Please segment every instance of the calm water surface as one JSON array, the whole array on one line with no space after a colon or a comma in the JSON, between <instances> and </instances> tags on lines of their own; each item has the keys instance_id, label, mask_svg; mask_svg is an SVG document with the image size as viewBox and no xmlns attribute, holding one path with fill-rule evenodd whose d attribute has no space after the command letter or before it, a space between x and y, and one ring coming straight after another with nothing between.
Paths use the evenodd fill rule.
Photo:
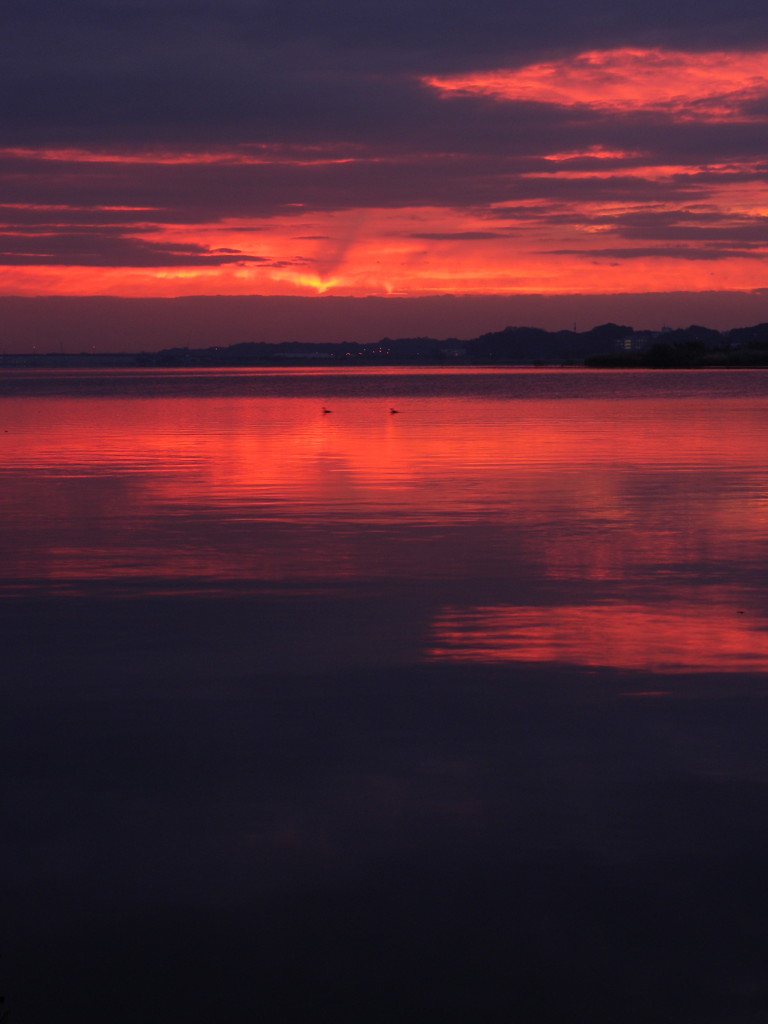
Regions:
<instances>
[{"instance_id":1,"label":"calm water surface","mask_svg":"<svg viewBox=\"0 0 768 1024\"><path fill-rule=\"evenodd\" d=\"M2 383L3 446L0 467L4 539L0 584L6 594L87 593L97 585L102 595L186 592L313 594L327 604L355 589L360 601L389 597L385 624L378 615L356 627L370 633L364 648L386 629L388 658L558 661L650 669L763 669L768 655L765 562L768 519L768 376L767 372L403 371L340 372L251 370L235 372L10 373ZM352 653L339 621L337 657Z\"/></svg>"},{"instance_id":2,"label":"calm water surface","mask_svg":"<svg viewBox=\"0 0 768 1024\"><path fill-rule=\"evenodd\" d=\"M768 665L768 371L393 370L9 372L0 377L0 594L7 702L0 740L6 777L3 852L6 931L0 943L0 986L17 1021L315 1020L320 1004L337 1021L391 1021L407 1014L442 1020L748 1022L768 1014L766 669Z\"/></svg>"}]
</instances>

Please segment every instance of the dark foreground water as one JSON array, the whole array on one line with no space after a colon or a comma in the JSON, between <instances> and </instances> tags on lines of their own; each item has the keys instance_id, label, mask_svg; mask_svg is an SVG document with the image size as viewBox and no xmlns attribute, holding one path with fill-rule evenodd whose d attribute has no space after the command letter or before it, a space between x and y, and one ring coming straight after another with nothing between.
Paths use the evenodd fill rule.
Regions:
<instances>
[{"instance_id":1,"label":"dark foreground water","mask_svg":"<svg viewBox=\"0 0 768 1024\"><path fill-rule=\"evenodd\" d=\"M395 1020L732 1024L768 1020L768 372L425 371L347 372L7 372L0 380L0 626L1 652L0 987L15 1024L241 1021L391 1022Z\"/></svg>"}]
</instances>

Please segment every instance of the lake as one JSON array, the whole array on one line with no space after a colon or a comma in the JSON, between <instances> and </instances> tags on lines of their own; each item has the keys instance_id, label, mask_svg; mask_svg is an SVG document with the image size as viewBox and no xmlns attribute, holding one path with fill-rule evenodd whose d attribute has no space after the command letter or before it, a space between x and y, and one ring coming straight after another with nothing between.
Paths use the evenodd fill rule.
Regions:
<instances>
[{"instance_id":1,"label":"lake","mask_svg":"<svg viewBox=\"0 0 768 1024\"><path fill-rule=\"evenodd\" d=\"M3 661L0 989L16 1024L316 1020L390 1022L404 1016L443 1021L751 1022L768 1016L768 676L768 370L630 371L567 369L316 369L5 371L0 377L0 589Z\"/></svg>"}]
</instances>

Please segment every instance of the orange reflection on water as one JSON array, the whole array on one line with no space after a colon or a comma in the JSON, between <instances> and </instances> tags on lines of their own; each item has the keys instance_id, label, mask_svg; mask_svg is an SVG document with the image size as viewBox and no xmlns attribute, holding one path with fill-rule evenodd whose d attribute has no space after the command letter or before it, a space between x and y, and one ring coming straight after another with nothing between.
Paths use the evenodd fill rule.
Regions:
<instances>
[{"instance_id":1,"label":"orange reflection on water","mask_svg":"<svg viewBox=\"0 0 768 1024\"><path fill-rule=\"evenodd\" d=\"M445 609L436 617L426 657L437 660L491 662L510 661L555 662L633 670L682 672L705 671L762 671L768 668L768 619L740 608L723 594L713 603L679 601L652 605L621 603L530 607L501 606Z\"/></svg>"}]
</instances>

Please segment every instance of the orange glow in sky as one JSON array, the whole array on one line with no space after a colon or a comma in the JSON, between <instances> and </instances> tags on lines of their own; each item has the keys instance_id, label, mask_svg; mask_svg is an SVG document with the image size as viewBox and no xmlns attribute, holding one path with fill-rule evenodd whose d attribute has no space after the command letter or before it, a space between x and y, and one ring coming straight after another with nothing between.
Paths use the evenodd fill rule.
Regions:
<instances>
[{"instance_id":1,"label":"orange glow in sky","mask_svg":"<svg viewBox=\"0 0 768 1024\"><path fill-rule=\"evenodd\" d=\"M166 296L209 294L384 296L559 294L731 290L749 291L768 287L768 205L762 148L728 134L726 152L714 133L763 121L768 87L768 52L707 52L628 48L587 52L522 67L422 79L418 87L443 110L478 102L476 112L497 118L490 141L462 150L462 133L418 151L330 141L328 145L251 142L218 150L101 150L17 147L0 150L0 185L7 185L8 203L0 205L0 294ZM547 103L559 117L546 132L533 131L528 103ZM676 146L680 129L701 133ZM641 118L617 136L616 127L632 116ZM509 117L511 148L500 129Z\"/></svg>"}]
</instances>

